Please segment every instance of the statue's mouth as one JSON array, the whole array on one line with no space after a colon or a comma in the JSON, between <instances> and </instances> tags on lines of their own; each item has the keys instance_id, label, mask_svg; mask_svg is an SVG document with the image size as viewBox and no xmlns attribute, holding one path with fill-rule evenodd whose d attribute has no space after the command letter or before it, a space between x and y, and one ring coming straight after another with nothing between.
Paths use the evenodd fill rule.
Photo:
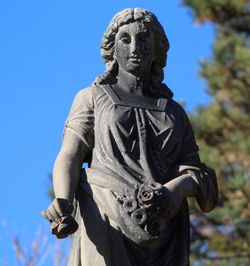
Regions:
<instances>
[{"instance_id":1,"label":"statue's mouth","mask_svg":"<svg viewBox=\"0 0 250 266\"><path fill-rule=\"evenodd\" d=\"M139 64L141 62L141 58L139 57L130 57L129 60L131 63Z\"/></svg>"}]
</instances>

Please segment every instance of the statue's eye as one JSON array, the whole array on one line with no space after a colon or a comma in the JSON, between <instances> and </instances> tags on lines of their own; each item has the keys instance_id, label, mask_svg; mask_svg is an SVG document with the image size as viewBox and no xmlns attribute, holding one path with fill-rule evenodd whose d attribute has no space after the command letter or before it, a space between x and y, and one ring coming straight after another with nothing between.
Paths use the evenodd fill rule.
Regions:
<instances>
[{"instance_id":1,"label":"statue's eye","mask_svg":"<svg viewBox=\"0 0 250 266\"><path fill-rule=\"evenodd\" d=\"M128 44L132 41L131 40L129 36L124 36L119 39L123 42L123 43Z\"/></svg>"}]
</instances>

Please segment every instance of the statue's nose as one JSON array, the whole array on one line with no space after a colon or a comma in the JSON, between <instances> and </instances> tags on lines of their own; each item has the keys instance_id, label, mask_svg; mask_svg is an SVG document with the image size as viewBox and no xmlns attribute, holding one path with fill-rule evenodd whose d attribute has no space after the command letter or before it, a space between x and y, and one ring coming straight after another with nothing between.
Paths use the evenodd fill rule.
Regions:
<instances>
[{"instance_id":1,"label":"statue's nose","mask_svg":"<svg viewBox=\"0 0 250 266\"><path fill-rule=\"evenodd\" d=\"M139 45L138 41L134 40L131 42L131 45L130 50L131 54L137 54L139 49Z\"/></svg>"}]
</instances>

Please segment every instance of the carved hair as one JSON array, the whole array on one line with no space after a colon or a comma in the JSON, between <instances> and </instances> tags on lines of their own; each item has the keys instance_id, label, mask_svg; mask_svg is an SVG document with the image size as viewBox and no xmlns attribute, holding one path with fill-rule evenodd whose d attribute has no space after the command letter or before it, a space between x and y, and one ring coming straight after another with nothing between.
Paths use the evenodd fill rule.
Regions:
<instances>
[{"instance_id":1,"label":"carved hair","mask_svg":"<svg viewBox=\"0 0 250 266\"><path fill-rule=\"evenodd\" d=\"M161 90L167 86L162 83L164 76L163 69L166 65L167 56L167 52L169 48L169 43L166 35L163 28L154 14L144 9L140 8L128 8L116 14L111 21L103 37L101 45L101 54L104 60L106 66L106 70L103 74L96 78L94 84L112 84L116 83L117 79L118 70L119 66L117 62L114 58L115 44L115 38L121 26L126 25L130 23L137 22L142 22L146 27L150 27L153 31L155 35L155 39L156 47L155 51L156 53L156 60L153 62L151 71L152 77L151 81L155 89Z\"/></svg>"}]
</instances>

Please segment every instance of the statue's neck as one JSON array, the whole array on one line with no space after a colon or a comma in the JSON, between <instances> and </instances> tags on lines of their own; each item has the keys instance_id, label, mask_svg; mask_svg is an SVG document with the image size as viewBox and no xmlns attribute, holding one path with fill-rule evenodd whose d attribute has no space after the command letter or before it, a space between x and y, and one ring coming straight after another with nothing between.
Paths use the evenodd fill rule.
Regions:
<instances>
[{"instance_id":1,"label":"statue's neck","mask_svg":"<svg viewBox=\"0 0 250 266\"><path fill-rule=\"evenodd\" d=\"M132 74L131 73L120 70L117 77L117 81L116 85L120 91L121 90L123 91L121 92L128 93L134 95L144 95L149 93L150 85L150 75L137 76Z\"/></svg>"}]
</instances>

